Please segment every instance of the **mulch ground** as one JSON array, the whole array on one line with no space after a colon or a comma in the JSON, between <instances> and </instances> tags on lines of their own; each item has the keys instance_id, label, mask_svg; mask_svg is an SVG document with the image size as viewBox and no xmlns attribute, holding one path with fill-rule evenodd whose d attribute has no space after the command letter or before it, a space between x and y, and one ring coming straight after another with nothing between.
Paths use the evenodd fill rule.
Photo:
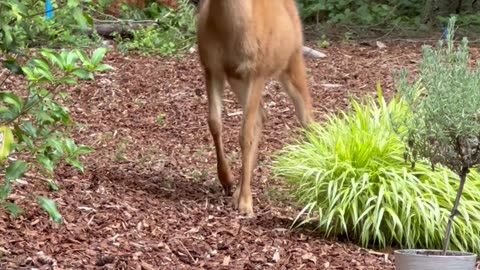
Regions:
<instances>
[{"instance_id":1,"label":"mulch ground","mask_svg":"<svg viewBox=\"0 0 480 270\"><path fill-rule=\"evenodd\" d=\"M45 182L29 180L27 185L17 185L10 199L23 207L26 213L15 219L2 210L0 214L0 269L281 269L394 269L392 252L364 249L349 243L325 239L306 229L292 231L288 230L299 209L288 197L288 189L278 180L271 177L269 167L272 154L293 138L297 127L293 107L276 82L268 83L264 95L268 116L261 140L259 162L253 183L255 219L243 219L233 211L230 198L224 197L216 176L214 147L206 123L207 102L201 70L195 54L189 54L180 59L113 53L107 54L106 62L115 67L115 71L97 75L96 80L68 89L72 97L68 103L73 118L78 124L72 132L76 142L92 146L95 151L82 158L87 171L83 174L66 165L57 169L56 179L61 191L51 192ZM323 59L308 59L309 77L317 118L320 122L325 114L346 109L350 96L375 95L375 84L379 79L387 96L393 92L392 72L404 65L414 69L419 57L421 43L386 43L387 47L381 50L374 44L336 44L321 50L329 56ZM227 91L224 98L224 139L229 159L233 161L235 176L239 176L239 159L238 133L241 119L240 108L231 92ZM64 218L64 225L55 225L35 203L32 192L55 199ZM10 78L5 88L18 89L18 78Z\"/></svg>"}]
</instances>

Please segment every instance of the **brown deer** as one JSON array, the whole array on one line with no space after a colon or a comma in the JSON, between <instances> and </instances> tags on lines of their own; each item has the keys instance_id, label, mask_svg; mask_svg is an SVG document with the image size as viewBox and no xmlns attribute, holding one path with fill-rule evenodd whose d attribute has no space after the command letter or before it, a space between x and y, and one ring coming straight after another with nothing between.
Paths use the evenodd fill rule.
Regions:
<instances>
[{"instance_id":1,"label":"brown deer","mask_svg":"<svg viewBox=\"0 0 480 270\"><path fill-rule=\"evenodd\" d=\"M313 120L311 98L307 83L304 59L302 50L303 38L301 23L294 0L202 0L197 17L197 36L199 57L204 73L208 98L208 123L216 149L218 176L226 194L230 195L234 182L230 167L225 157L222 137L221 102L226 81L243 107L243 121L240 133L240 142L242 157L241 179L233 195L233 206L248 217L254 217L252 197L250 183L256 164L262 124L266 117L262 99L262 92L267 80L271 78L279 79L284 89L293 102L298 120L304 128Z\"/></svg>"}]
</instances>

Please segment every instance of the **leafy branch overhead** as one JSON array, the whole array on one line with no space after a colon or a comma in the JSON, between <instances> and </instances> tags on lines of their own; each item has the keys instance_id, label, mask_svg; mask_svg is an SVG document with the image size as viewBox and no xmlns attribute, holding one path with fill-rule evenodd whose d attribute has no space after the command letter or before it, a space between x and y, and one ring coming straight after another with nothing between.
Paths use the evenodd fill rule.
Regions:
<instances>
[{"instance_id":1,"label":"leafy branch overhead","mask_svg":"<svg viewBox=\"0 0 480 270\"><path fill-rule=\"evenodd\" d=\"M0 195L0 202L5 202L11 189L12 181L22 177L29 167L33 167L47 177L53 177L54 168L63 161L83 171L83 166L77 158L81 155L90 152L90 147L78 145L62 131L62 125L72 124L69 114L68 108L62 106L60 102L67 97L67 93L61 91L61 86L65 84L76 84L78 79L94 79L94 72L103 72L111 69L110 65L100 64L106 52L105 47L94 50L90 58L85 52L77 50L68 52L64 51L60 53L45 49L40 51L40 57L31 57L22 69L28 82L27 87L28 94L21 96L14 91L5 91L0 94L0 100L3 104L0 108L0 128L3 138L0 155L3 169L6 175L3 185L3 191ZM39 202L45 202L45 198Z\"/></svg>"},{"instance_id":2,"label":"leafy branch overhead","mask_svg":"<svg viewBox=\"0 0 480 270\"><path fill-rule=\"evenodd\" d=\"M16 53L22 48L41 45L45 45L53 47L58 47L59 42L69 45L76 45L79 41L88 42L89 38L77 34L88 28L93 24L93 18L84 10L83 6L91 2L87 0L77 0L53 1L53 7L57 15L52 19L47 20L44 18L45 12L44 5L44 1L34 1L30 0L24 1L12 0L10 1L0 1L0 38L2 41L0 44L0 50L3 51Z\"/></svg>"},{"instance_id":3,"label":"leafy branch overhead","mask_svg":"<svg viewBox=\"0 0 480 270\"><path fill-rule=\"evenodd\" d=\"M89 56L86 52L81 50L63 51L59 52L47 49L40 49L37 56L31 57L24 53L20 53L25 43L16 43L18 31L12 31L19 25L7 24L2 27L1 35L4 41L1 48L6 54L4 65L11 71L4 76L8 77L14 73L20 75L26 82L26 89L8 89L0 92L0 174L5 175L0 187L0 205L6 208L14 215L19 214L22 210L8 199L17 180L25 176L27 171L32 171L33 176L40 174L48 179L53 178L54 170L57 165L64 162L83 171L83 166L79 159L82 154L90 153L91 149L84 145L78 145L69 137L65 127L73 124L68 108L62 105L62 101L68 98L68 93L64 91L65 86L77 84L78 79L94 79L95 73L111 70L111 66L101 63L107 51L105 48L98 48ZM9 21L22 23L28 26L28 13L25 6L16 1L8 3L0 2L3 8L10 8L0 10L1 20L9 19L8 15L16 15ZM57 222L61 222L61 217L53 201L43 197L38 197L38 201L43 209ZM4 88L6 78L0 78L0 87ZM76 8L74 1L68 1L68 7Z\"/></svg>"}]
</instances>

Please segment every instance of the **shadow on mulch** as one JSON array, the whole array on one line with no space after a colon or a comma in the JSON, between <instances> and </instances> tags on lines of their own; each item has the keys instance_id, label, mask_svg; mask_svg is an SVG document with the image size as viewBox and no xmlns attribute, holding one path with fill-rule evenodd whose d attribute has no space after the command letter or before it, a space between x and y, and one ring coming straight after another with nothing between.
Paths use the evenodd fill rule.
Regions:
<instances>
[{"instance_id":1,"label":"shadow on mulch","mask_svg":"<svg viewBox=\"0 0 480 270\"><path fill-rule=\"evenodd\" d=\"M108 183L119 187L138 191L149 194L156 198L167 200L177 203L187 202L198 204L203 204L207 203L216 205L218 210L226 216L234 217L238 213L233 209L231 201L232 197L224 195L220 184L217 180L213 181L208 181L205 179L201 179L194 182L181 176L171 177L176 174L169 170L157 172L138 172L131 170L123 170L111 167L109 168L98 168L92 171L90 178L90 184L89 189L95 189L102 183ZM256 205L256 219L243 219L246 225L260 226L268 230L276 230L287 231L292 224L292 217L279 216L272 212L264 194L258 194ZM295 231L313 237L319 237L318 233L309 230L314 228L306 225L305 229L295 229Z\"/></svg>"}]
</instances>

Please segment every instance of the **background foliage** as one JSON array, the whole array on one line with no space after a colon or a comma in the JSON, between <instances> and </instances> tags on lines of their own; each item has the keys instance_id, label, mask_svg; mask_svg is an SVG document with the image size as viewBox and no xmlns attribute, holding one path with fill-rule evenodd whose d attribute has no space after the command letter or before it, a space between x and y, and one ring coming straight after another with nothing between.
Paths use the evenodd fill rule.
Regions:
<instances>
[{"instance_id":1,"label":"background foliage","mask_svg":"<svg viewBox=\"0 0 480 270\"><path fill-rule=\"evenodd\" d=\"M133 37L122 38L117 35L118 49L122 51L126 51L133 50L163 55L170 55L184 51L192 47L195 41L195 6L191 4L188 0L179 0L177 9L173 9L161 4L155 2L143 9L134 8L124 5L119 17L124 19L147 20L155 20L156 24L133 30Z\"/></svg>"},{"instance_id":2,"label":"background foliage","mask_svg":"<svg viewBox=\"0 0 480 270\"><path fill-rule=\"evenodd\" d=\"M101 24L109 24L129 28L129 36L113 33L117 48L121 51L136 51L164 55L170 55L184 51L192 47L195 42L195 12L199 1L187 0L176 0L176 8L163 3L175 2L168 0L144 0L145 8L142 9L134 5L123 3L129 1L111 0L53 0L54 16L48 20L41 16L35 15L44 13L44 0L29 0L21 1L15 0L0 3L7 13L0 20L16 36L15 43L20 46L60 48L71 47L83 47L101 44L102 38L92 29ZM296 0L305 24L316 23L326 23L332 26L370 27L387 31L386 25L397 28L422 29L432 25L437 32L446 25L449 14L458 14L458 25L463 27L469 25L474 29L480 27L480 1L470 0L458 1L434 0ZM14 24L12 20L17 14L23 17ZM114 15L110 11L116 2ZM8 9L13 3L18 9ZM140 22L143 27L132 27Z\"/></svg>"},{"instance_id":3,"label":"background foliage","mask_svg":"<svg viewBox=\"0 0 480 270\"><path fill-rule=\"evenodd\" d=\"M1 13L0 22L2 29L0 33L3 43L3 47L10 48L41 47L63 47L74 46L78 44L86 46L91 44L92 39L85 35L81 35L80 32L90 26L93 22L92 18L85 12L83 7L89 0L72 0L53 3L54 11L54 18L47 20L44 16L45 9L44 5L44 1L30 0L21 1L15 0L11 1L0 1L0 8Z\"/></svg>"},{"instance_id":4,"label":"background foliage","mask_svg":"<svg viewBox=\"0 0 480 270\"><path fill-rule=\"evenodd\" d=\"M52 18L47 19L43 16L45 11L44 1L36 0L21 1L15 0L10 2L0 1L0 7L2 14L0 21L3 30L0 35L6 47L10 46L15 47L38 47L61 48L73 47L75 48L101 45L102 39L95 30L98 24L108 24L129 29L130 36L126 37L113 33L118 47L121 51L137 50L164 55L170 55L191 47L194 43L195 31L195 20L194 16L195 8L188 0L179 0L175 9L159 3L148 1L144 9L126 4L119 5L115 16L105 13L112 1L68 0L51 1L54 9ZM147 23L146 27L134 27L130 26L136 21Z\"/></svg>"},{"instance_id":5,"label":"background foliage","mask_svg":"<svg viewBox=\"0 0 480 270\"><path fill-rule=\"evenodd\" d=\"M383 24L417 25L425 23L433 24L440 23L446 24L445 18L452 14L457 14L462 15L462 22L468 24L479 24L478 13L480 10L480 4L473 0L465 1L454 0L452 1L448 0L297 0L303 19L307 22L321 22L368 25Z\"/></svg>"}]
</instances>

